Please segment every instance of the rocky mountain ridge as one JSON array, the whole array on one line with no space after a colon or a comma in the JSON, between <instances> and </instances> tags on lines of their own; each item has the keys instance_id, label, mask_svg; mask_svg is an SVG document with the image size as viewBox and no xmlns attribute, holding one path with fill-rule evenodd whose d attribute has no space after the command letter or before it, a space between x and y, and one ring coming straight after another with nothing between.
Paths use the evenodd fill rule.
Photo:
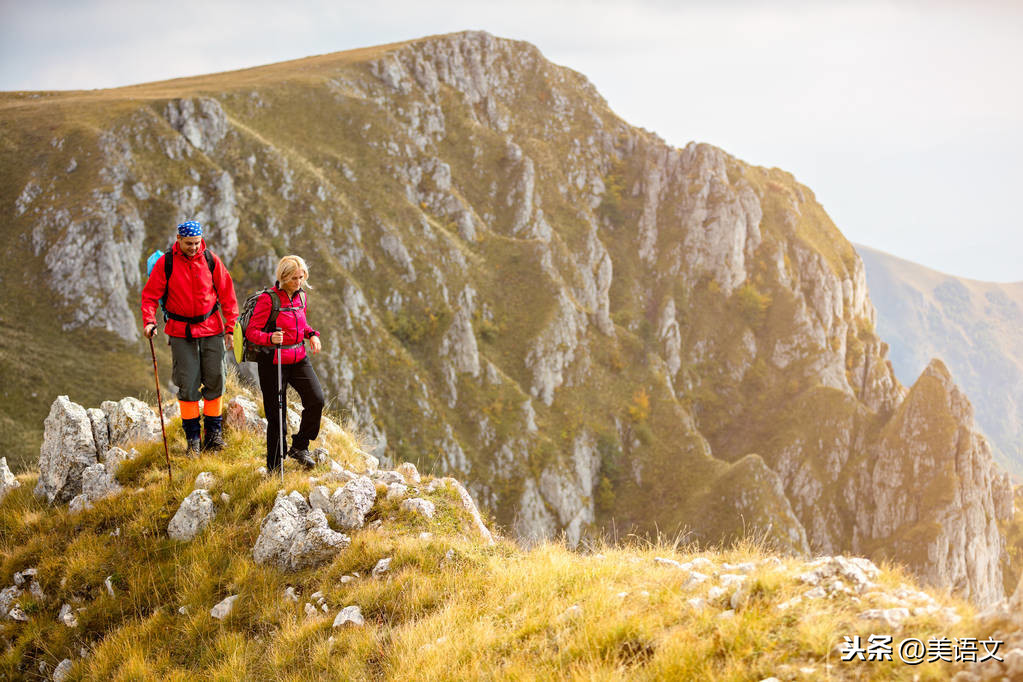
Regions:
<instances>
[{"instance_id":1,"label":"rocky mountain ridge","mask_svg":"<svg viewBox=\"0 0 1023 682\"><path fill-rule=\"evenodd\" d=\"M862 263L808 190L783 171L750 166L707 144L676 149L618 119L583 76L546 61L535 47L479 33L462 33L230 74L93 94L7 95L3 98L5 160L31 149L31 161L7 164L0 197L15 216L4 257L27 279L36 267L54 293L53 316L70 335L83 329L119 338L123 348L139 347L135 308L145 254L166 242L172 225L187 217L207 223L209 242L228 264L241 292L264 285L279 254L298 251L312 264L311 320L323 332L324 354L316 363L328 392L375 443L373 454L385 461L416 459L421 469L459 476L498 522L528 542L564 533L571 546L611 525L624 532L689 530L693 539L711 544L758 529L780 548L799 553L856 553L903 562L927 580L985 604L1003 596L999 519L1012 515L1012 490L974 426L967 402L939 361L908 390L897 381L877 333Z\"/></svg>"},{"instance_id":2,"label":"rocky mountain ridge","mask_svg":"<svg viewBox=\"0 0 1023 682\"><path fill-rule=\"evenodd\" d=\"M1019 479L1023 477L1023 454L1019 445L1023 428L1023 349L1018 340L1018 330L1023 320L1023 284L979 282L947 275L858 244L857 250L864 262L878 312L878 330L890 344L893 367L903 382L914 378L932 357L941 357L974 404L977 422L991 443L996 462Z\"/></svg>"}]
</instances>

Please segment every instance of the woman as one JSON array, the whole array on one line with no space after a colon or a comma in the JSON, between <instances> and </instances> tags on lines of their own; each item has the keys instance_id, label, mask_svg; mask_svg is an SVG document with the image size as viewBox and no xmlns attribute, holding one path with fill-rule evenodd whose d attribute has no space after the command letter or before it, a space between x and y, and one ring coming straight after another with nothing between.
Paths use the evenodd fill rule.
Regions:
<instances>
[{"instance_id":1,"label":"woman","mask_svg":"<svg viewBox=\"0 0 1023 682\"><path fill-rule=\"evenodd\" d=\"M281 466L280 417L282 410L286 413L286 386L291 385L300 396L303 406L300 428L294 436L287 454L309 469L316 464L308 451L309 443L318 436L324 400L324 396L314 370L306 355L305 340L309 340L312 355L321 351L319 333L308 325L306 318L306 295L303 284L307 287L308 268L302 257L291 255L282 258L277 266L275 287L259 297L245 332L246 338L254 344L270 347L257 363L258 373L267 421L267 468L270 475L279 472ZM275 320L271 319L274 305L271 296L278 297L279 309ZM282 385L278 385L278 357L280 362L280 380Z\"/></svg>"}]
</instances>

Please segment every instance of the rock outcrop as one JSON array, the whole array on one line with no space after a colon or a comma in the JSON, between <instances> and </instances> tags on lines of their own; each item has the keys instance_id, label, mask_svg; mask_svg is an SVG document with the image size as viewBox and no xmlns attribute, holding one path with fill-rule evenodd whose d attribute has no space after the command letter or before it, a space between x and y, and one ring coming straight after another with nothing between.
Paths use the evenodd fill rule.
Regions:
<instances>
[{"instance_id":1,"label":"rock outcrop","mask_svg":"<svg viewBox=\"0 0 1023 682\"><path fill-rule=\"evenodd\" d=\"M260 534L253 549L253 558L257 563L274 565L283 570L296 570L320 564L333 558L336 554L349 546L350 537L331 530L323 510L312 508L301 494L293 492L289 495L279 494L272 510L262 521Z\"/></svg>"}]
</instances>

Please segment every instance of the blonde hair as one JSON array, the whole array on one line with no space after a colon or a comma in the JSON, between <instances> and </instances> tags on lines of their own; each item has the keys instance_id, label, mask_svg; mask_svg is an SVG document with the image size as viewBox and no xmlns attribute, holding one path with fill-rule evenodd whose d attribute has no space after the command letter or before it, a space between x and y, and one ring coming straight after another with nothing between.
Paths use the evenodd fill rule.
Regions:
<instances>
[{"instance_id":1,"label":"blonde hair","mask_svg":"<svg viewBox=\"0 0 1023 682\"><path fill-rule=\"evenodd\" d=\"M309 269L304 259L296 255L289 255L282 258L279 262L276 269L276 277L278 284L290 276L297 270L302 270L306 275L307 279L309 275ZM305 288L311 289L313 288L306 279Z\"/></svg>"}]
</instances>

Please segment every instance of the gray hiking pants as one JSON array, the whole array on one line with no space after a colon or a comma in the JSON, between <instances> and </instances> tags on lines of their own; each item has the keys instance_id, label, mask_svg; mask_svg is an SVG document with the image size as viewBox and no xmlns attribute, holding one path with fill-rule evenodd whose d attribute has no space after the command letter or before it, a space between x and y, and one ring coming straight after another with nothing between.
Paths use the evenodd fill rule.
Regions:
<instances>
[{"instance_id":1,"label":"gray hiking pants","mask_svg":"<svg viewBox=\"0 0 1023 682\"><path fill-rule=\"evenodd\" d=\"M190 340L177 337L169 337L173 361L172 376L173 383L178 386L178 400L188 402L195 402L201 400L211 400L219 397L224 393L225 377L224 357L225 353L224 336L220 335L201 337Z\"/></svg>"}]
</instances>

